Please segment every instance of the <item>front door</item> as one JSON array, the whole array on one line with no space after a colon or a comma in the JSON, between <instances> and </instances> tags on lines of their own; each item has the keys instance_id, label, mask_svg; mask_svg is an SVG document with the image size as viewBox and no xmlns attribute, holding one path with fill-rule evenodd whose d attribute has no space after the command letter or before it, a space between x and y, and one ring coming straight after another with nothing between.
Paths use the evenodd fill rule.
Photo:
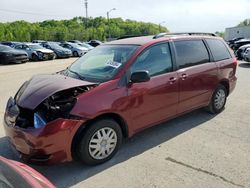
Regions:
<instances>
[{"instance_id":1,"label":"front door","mask_svg":"<svg viewBox=\"0 0 250 188\"><path fill-rule=\"evenodd\" d=\"M178 86L177 73L173 71L173 66L170 53L169 44L165 43L156 45L155 45L145 50L136 60L131 67L131 72L141 71L144 70L148 71L151 78L151 80L147 82L141 83L133 83L128 89L128 96L131 108L130 112L133 119L133 128L135 132L164 120L177 114L177 110L178 98Z\"/></svg>"}]
</instances>

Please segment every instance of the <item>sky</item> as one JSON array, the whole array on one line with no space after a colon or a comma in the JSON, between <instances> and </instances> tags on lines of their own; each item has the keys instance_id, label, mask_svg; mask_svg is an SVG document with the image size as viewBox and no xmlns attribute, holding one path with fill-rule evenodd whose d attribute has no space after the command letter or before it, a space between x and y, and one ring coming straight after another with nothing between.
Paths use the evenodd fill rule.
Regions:
<instances>
[{"instance_id":1,"label":"sky","mask_svg":"<svg viewBox=\"0 0 250 188\"><path fill-rule=\"evenodd\" d=\"M152 22L167 27L172 32L196 32L209 32L224 31L226 27L231 27L235 26L245 19L250 17L250 0L104 0L88 0L88 12L89 16L94 17L101 16L106 17L107 12L113 8L117 9L109 13L111 18L120 17L124 19L130 19L138 21ZM70 19L77 16L85 16L84 0L5 0L0 0L0 22L9 22L19 20L23 20L33 22L41 21L49 19Z\"/></svg>"}]
</instances>

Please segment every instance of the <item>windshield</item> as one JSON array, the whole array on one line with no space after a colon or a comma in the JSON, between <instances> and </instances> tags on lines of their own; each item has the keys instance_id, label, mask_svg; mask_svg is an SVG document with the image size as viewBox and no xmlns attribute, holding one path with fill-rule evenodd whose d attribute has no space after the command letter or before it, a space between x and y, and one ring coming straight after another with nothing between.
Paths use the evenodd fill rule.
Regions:
<instances>
[{"instance_id":1,"label":"windshield","mask_svg":"<svg viewBox=\"0 0 250 188\"><path fill-rule=\"evenodd\" d=\"M80 45L87 48L94 48L92 46L86 43L80 43L82 44L78 44Z\"/></svg>"},{"instance_id":2,"label":"windshield","mask_svg":"<svg viewBox=\"0 0 250 188\"><path fill-rule=\"evenodd\" d=\"M96 48L89 52L85 55L80 58L76 61L69 67L69 71L74 72L83 77L87 79L94 80L98 82L102 82L107 81L113 78L113 77L118 71L128 60L138 47L139 46L133 45L104 45Z\"/></svg>"},{"instance_id":3,"label":"windshield","mask_svg":"<svg viewBox=\"0 0 250 188\"><path fill-rule=\"evenodd\" d=\"M60 44L53 42L49 42L51 43L47 43L49 44L51 48L60 49L65 49L59 45Z\"/></svg>"},{"instance_id":4,"label":"windshield","mask_svg":"<svg viewBox=\"0 0 250 188\"><path fill-rule=\"evenodd\" d=\"M12 48L8 46L0 45L0 51L12 50Z\"/></svg>"},{"instance_id":5,"label":"windshield","mask_svg":"<svg viewBox=\"0 0 250 188\"><path fill-rule=\"evenodd\" d=\"M73 43L69 43L69 45L75 48L78 48L82 46L77 45L79 44Z\"/></svg>"},{"instance_id":6,"label":"windshield","mask_svg":"<svg viewBox=\"0 0 250 188\"><path fill-rule=\"evenodd\" d=\"M42 49L44 48L39 45L29 45L29 48L34 50L38 49Z\"/></svg>"}]
</instances>

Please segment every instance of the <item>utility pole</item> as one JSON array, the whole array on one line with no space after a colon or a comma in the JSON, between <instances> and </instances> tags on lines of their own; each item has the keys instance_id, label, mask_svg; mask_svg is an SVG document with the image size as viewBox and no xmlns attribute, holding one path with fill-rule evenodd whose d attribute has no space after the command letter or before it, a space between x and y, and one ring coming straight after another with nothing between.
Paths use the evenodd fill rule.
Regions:
<instances>
[{"instance_id":1,"label":"utility pole","mask_svg":"<svg viewBox=\"0 0 250 188\"><path fill-rule=\"evenodd\" d=\"M114 8L110 10L107 12L108 28L108 30L109 40L111 38L110 25L110 15L109 15L111 11L116 10L116 8Z\"/></svg>"},{"instance_id":2,"label":"utility pole","mask_svg":"<svg viewBox=\"0 0 250 188\"><path fill-rule=\"evenodd\" d=\"M88 16L88 0L85 0L85 4L84 2L85 6L85 10L86 16L85 16L87 20Z\"/></svg>"},{"instance_id":3,"label":"utility pole","mask_svg":"<svg viewBox=\"0 0 250 188\"><path fill-rule=\"evenodd\" d=\"M86 31L86 35L85 39L89 38L88 37L88 33L87 29L88 25L88 0L84 0L85 2L84 1L85 9L85 25Z\"/></svg>"},{"instance_id":4,"label":"utility pole","mask_svg":"<svg viewBox=\"0 0 250 188\"><path fill-rule=\"evenodd\" d=\"M88 23L88 0L84 0L85 2L84 1L85 9L85 26L87 29Z\"/></svg>"}]
</instances>

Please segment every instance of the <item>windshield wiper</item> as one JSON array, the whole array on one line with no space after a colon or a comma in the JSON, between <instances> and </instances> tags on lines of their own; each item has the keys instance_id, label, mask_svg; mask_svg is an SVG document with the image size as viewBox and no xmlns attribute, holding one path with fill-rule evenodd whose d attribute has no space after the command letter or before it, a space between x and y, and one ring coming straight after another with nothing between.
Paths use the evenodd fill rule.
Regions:
<instances>
[{"instance_id":1,"label":"windshield wiper","mask_svg":"<svg viewBox=\"0 0 250 188\"><path fill-rule=\"evenodd\" d=\"M68 71L78 76L79 79L84 80L85 80L85 77L84 77L78 73L69 69L68 67L67 69Z\"/></svg>"}]
</instances>

